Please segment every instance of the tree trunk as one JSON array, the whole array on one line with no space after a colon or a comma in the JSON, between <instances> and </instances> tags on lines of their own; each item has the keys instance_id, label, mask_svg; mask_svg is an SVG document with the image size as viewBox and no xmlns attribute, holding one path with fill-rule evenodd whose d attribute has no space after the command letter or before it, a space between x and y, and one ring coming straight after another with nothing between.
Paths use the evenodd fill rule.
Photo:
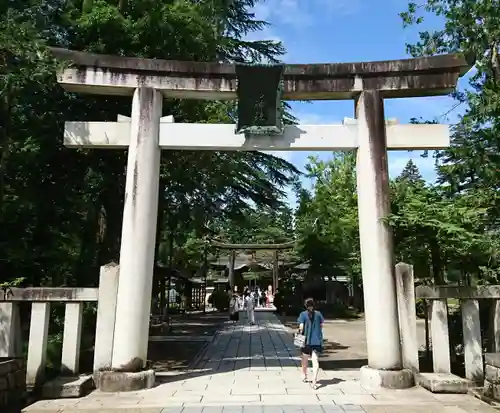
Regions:
<instances>
[{"instance_id":1,"label":"tree trunk","mask_svg":"<svg viewBox=\"0 0 500 413\"><path fill-rule=\"evenodd\" d=\"M98 248L97 243L99 228L99 216L100 202L88 202L86 206L87 212L86 217L83 223L80 239L80 250L79 255L74 272L75 277L74 281L76 286L83 287L94 284L92 279L89 276L94 265Z\"/></svg>"},{"instance_id":2,"label":"tree trunk","mask_svg":"<svg viewBox=\"0 0 500 413\"><path fill-rule=\"evenodd\" d=\"M441 251L439 246L435 238L432 238L430 242L431 258L433 278L435 285L443 285L445 284L443 271L443 267L441 257Z\"/></svg>"},{"instance_id":3,"label":"tree trunk","mask_svg":"<svg viewBox=\"0 0 500 413\"><path fill-rule=\"evenodd\" d=\"M158 205L158 213L156 233L155 250L155 267L160 260L160 250L161 244L163 240L163 233L165 210L165 201L164 194L166 189L167 183L165 180L161 179L160 182ZM165 307L166 303L166 298L165 294L166 286L166 281L163 271L158 280L159 285L158 286L160 295L159 300L159 304L162 311Z\"/></svg>"}]
</instances>

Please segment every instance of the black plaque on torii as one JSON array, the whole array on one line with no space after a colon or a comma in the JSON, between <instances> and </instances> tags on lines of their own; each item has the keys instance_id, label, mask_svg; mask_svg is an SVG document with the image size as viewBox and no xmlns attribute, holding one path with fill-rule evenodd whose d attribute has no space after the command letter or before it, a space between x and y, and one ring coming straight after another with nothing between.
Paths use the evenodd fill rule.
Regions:
<instances>
[{"instance_id":1,"label":"black plaque on torii","mask_svg":"<svg viewBox=\"0 0 500 413\"><path fill-rule=\"evenodd\" d=\"M284 130L282 105L284 65L244 64L236 64L235 70L238 83L237 88L238 108L237 112L238 118L236 132L248 135L282 135Z\"/></svg>"}]
</instances>

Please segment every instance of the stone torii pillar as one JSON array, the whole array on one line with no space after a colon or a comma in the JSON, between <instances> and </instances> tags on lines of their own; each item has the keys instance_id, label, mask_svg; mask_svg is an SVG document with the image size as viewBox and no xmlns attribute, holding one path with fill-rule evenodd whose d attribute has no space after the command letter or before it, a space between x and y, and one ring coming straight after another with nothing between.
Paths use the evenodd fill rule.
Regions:
<instances>
[{"instance_id":1,"label":"stone torii pillar","mask_svg":"<svg viewBox=\"0 0 500 413\"><path fill-rule=\"evenodd\" d=\"M273 281L273 294L275 295L278 288L279 280L279 267L278 254L278 250L274 250L273 253L272 267Z\"/></svg>"},{"instance_id":2,"label":"stone torii pillar","mask_svg":"<svg viewBox=\"0 0 500 413\"><path fill-rule=\"evenodd\" d=\"M159 145L159 130L162 111L163 96L156 90L151 88L137 88L134 92L132 103L132 111L130 120L127 171L120 254L120 266L112 363L112 368L128 372L140 371L145 367L147 359L147 341L149 334L149 325L153 274L158 205L160 161L161 151Z\"/></svg>"},{"instance_id":3,"label":"stone torii pillar","mask_svg":"<svg viewBox=\"0 0 500 413\"><path fill-rule=\"evenodd\" d=\"M230 287L230 294L234 293L235 281L235 268L236 250L230 250L229 253L228 280Z\"/></svg>"},{"instance_id":4,"label":"stone torii pillar","mask_svg":"<svg viewBox=\"0 0 500 413\"><path fill-rule=\"evenodd\" d=\"M358 132L357 169L358 208L361 262L362 268L366 331L368 351L368 360L370 368L385 371L397 371L402 369L402 360L399 329L392 238L392 232L383 219L390 214L390 193L387 155L386 128L383 101L379 91L363 91L356 101L356 113Z\"/></svg>"}]
</instances>

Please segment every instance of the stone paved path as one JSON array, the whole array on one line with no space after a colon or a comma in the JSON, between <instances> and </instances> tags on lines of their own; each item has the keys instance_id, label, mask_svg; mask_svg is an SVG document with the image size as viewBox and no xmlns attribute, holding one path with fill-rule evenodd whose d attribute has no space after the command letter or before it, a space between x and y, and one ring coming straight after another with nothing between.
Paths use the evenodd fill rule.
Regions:
<instances>
[{"instance_id":1,"label":"stone paved path","mask_svg":"<svg viewBox=\"0 0 500 413\"><path fill-rule=\"evenodd\" d=\"M227 324L208 347L191 372L183 374L161 377L163 383L152 389L143 391L117 394L108 394L97 391L84 398L72 400L41 401L27 408L25 412L79 412L90 411L108 413L112 412L183 413L330 413L338 412L367 413L490 413L497 411L469 395L435 395L421 388L397 391L393 390L364 388L359 381L359 370L320 371L320 389L313 391L309 384L301 382L298 353L293 346L293 337L271 312L258 312L256 325L251 327L244 324Z\"/></svg>"}]
</instances>

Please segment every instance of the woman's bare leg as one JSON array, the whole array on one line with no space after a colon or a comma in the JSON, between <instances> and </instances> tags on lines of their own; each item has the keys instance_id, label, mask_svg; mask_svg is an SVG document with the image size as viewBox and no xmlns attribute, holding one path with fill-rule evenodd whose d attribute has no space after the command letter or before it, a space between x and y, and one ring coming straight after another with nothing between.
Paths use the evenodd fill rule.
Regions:
<instances>
[{"instance_id":1,"label":"woman's bare leg","mask_svg":"<svg viewBox=\"0 0 500 413\"><path fill-rule=\"evenodd\" d=\"M307 380L308 372L308 366L309 356L305 354L302 354L301 357L301 361L303 377L304 380Z\"/></svg>"},{"instance_id":2,"label":"woman's bare leg","mask_svg":"<svg viewBox=\"0 0 500 413\"><path fill-rule=\"evenodd\" d=\"M316 387L317 383L317 380L319 372L319 364L318 353L315 351L313 351L311 357L312 358L313 374L312 386L315 387Z\"/></svg>"}]
</instances>

